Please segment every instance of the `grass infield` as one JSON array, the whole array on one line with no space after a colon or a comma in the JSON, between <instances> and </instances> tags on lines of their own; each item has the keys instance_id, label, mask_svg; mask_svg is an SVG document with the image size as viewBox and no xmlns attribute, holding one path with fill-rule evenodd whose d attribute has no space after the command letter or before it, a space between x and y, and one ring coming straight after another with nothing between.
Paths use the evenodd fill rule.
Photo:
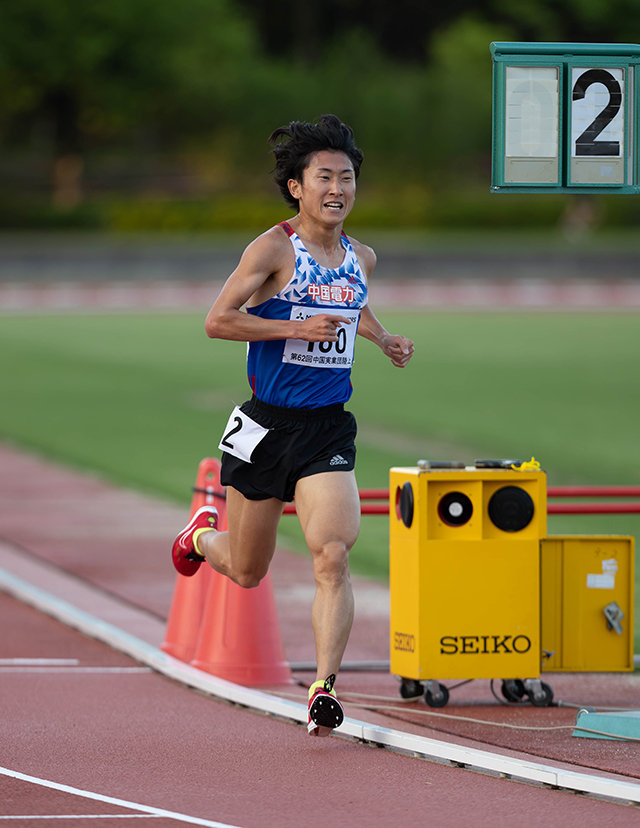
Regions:
<instances>
[{"instance_id":1,"label":"grass infield","mask_svg":"<svg viewBox=\"0 0 640 828\"><path fill-rule=\"evenodd\" d=\"M358 340L353 376L354 394L349 405L359 423L357 474L360 487L387 487L390 466L414 463L419 459L472 461L477 458L537 458L548 473L549 484L639 484L640 384L636 380L640 338L637 313L506 313L430 312L378 313L388 329L411 337L416 343L416 355L407 369L397 370L366 340ZM93 470L113 481L189 505L198 460L218 454L218 441L233 405L246 399L245 344L206 340L203 315L156 314L3 316L0 323L0 361L3 379L3 403L0 407L0 437L67 464ZM388 569L388 529L385 517L364 517L361 536L352 554L353 570L385 579ZM640 516L633 515L549 517L548 534L638 534ZM281 543L300 550L304 545L294 517L284 517L281 526ZM640 606L640 568L636 567L636 605Z\"/></svg>"}]
</instances>

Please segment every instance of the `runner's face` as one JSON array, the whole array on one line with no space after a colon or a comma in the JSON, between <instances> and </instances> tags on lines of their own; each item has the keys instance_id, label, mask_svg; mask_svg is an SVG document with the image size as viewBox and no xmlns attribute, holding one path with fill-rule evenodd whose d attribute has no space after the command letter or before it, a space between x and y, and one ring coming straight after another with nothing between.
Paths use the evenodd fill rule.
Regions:
<instances>
[{"instance_id":1,"label":"runner's face","mask_svg":"<svg viewBox=\"0 0 640 828\"><path fill-rule=\"evenodd\" d=\"M322 150L311 155L308 166L304 170L301 183L293 179L289 181L289 189L293 196L298 199L300 214L304 213L324 223L339 224L344 221L352 209L355 199L356 185L353 164L346 154L336 151Z\"/></svg>"}]
</instances>

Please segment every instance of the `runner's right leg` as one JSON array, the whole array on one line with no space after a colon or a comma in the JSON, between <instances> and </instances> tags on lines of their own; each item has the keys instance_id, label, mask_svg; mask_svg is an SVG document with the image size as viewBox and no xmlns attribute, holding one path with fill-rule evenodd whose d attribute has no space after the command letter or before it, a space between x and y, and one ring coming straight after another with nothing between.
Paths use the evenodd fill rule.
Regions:
<instances>
[{"instance_id":1,"label":"runner's right leg","mask_svg":"<svg viewBox=\"0 0 640 828\"><path fill-rule=\"evenodd\" d=\"M275 551L278 525L284 505L283 501L273 498L262 500L249 500L230 485L227 489L227 512L228 532L203 531L199 534L197 544L199 552L203 555L214 570L228 577L240 586L248 588L257 586L266 574Z\"/></svg>"}]
</instances>

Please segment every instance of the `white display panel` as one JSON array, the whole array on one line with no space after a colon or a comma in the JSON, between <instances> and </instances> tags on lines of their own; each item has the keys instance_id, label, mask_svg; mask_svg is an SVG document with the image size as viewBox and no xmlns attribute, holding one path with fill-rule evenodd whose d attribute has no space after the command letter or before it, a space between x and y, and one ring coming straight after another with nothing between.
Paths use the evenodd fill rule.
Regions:
<instances>
[{"instance_id":1,"label":"white display panel","mask_svg":"<svg viewBox=\"0 0 640 828\"><path fill-rule=\"evenodd\" d=\"M557 67L532 67L506 66L505 124L505 157L510 158L557 158L559 153L559 80Z\"/></svg>"}]
</instances>

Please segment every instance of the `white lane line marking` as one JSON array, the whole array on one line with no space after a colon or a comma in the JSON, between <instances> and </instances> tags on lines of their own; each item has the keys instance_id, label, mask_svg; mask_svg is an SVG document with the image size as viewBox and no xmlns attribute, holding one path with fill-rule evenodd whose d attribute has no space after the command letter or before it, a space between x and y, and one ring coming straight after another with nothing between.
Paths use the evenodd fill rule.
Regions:
<instances>
[{"instance_id":1,"label":"white lane line marking","mask_svg":"<svg viewBox=\"0 0 640 828\"><path fill-rule=\"evenodd\" d=\"M8 815L6 816L0 815L0 820L32 820L45 819L49 820L60 819L70 820L75 819L131 819L142 818L151 819L162 817L158 814L87 814L59 815L53 814L51 815Z\"/></svg>"},{"instance_id":2,"label":"white lane line marking","mask_svg":"<svg viewBox=\"0 0 640 828\"><path fill-rule=\"evenodd\" d=\"M241 828L228 824L199 818L180 813L141 804L76 788L25 774L0 766L0 774L23 781L77 796L109 804L144 812L146 814L156 816L162 816L193 825L199 825L208 828Z\"/></svg>"},{"instance_id":3,"label":"white lane line marking","mask_svg":"<svg viewBox=\"0 0 640 828\"><path fill-rule=\"evenodd\" d=\"M55 658L0 658L0 667L11 666L75 666L79 665L79 659Z\"/></svg>"},{"instance_id":4,"label":"white lane line marking","mask_svg":"<svg viewBox=\"0 0 640 828\"><path fill-rule=\"evenodd\" d=\"M14 667L0 665L0 674L15 673L27 674L42 673L46 673L50 675L66 673L101 674L144 674L154 672L148 667L82 667L78 666L66 667L56 667L22 666Z\"/></svg>"}]
</instances>

